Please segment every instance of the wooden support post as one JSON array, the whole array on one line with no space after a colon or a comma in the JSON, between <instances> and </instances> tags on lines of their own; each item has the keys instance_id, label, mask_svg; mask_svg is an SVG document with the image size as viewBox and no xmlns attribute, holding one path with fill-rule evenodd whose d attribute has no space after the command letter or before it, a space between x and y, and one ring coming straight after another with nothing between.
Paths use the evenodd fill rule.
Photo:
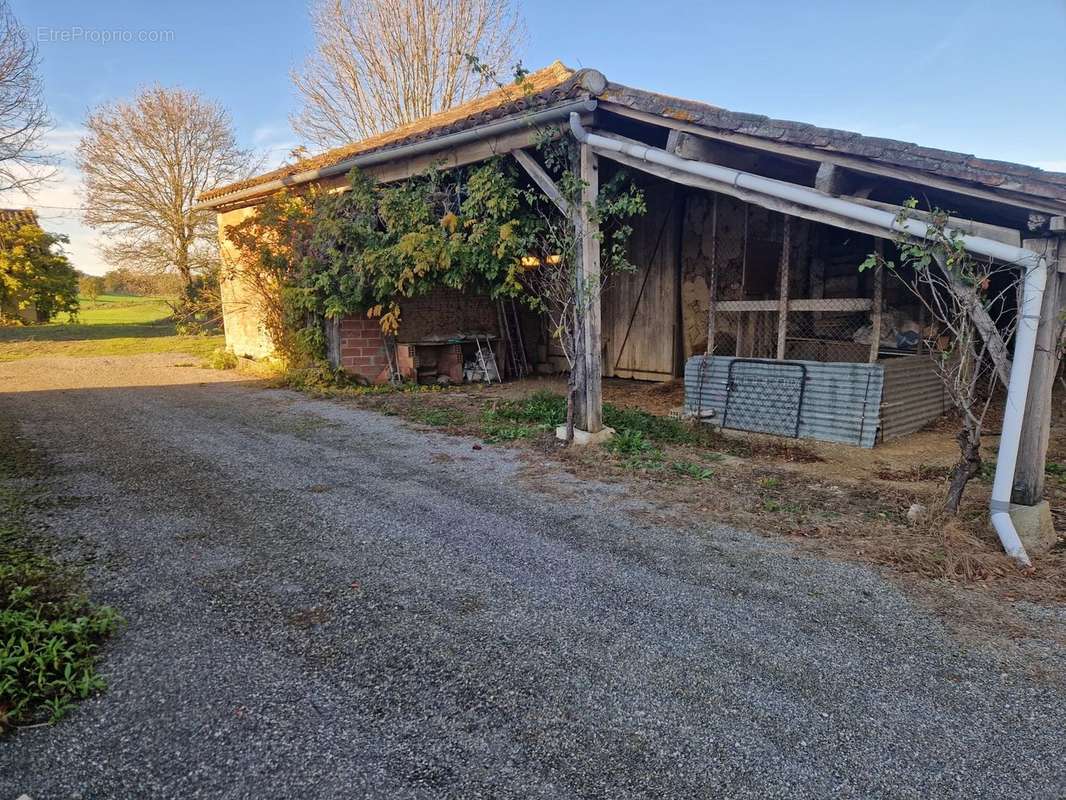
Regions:
<instances>
[{"instance_id":1,"label":"wooden support post","mask_svg":"<svg viewBox=\"0 0 1066 800\"><path fill-rule=\"evenodd\" d=\"M582 186L580 206L577 210L575 225L578 237L578 307L581 311L581 332L583 344L583 386L579 386L579 391L583 391L582 415L577 419L578 427L591 433L599 432L602 428L602 367L600 242L598 224L592 214L598 195L598 158L588 145L581 144L579 156Z\"/></svg>"},{"instance_id":2,"label":"wooden support post","mask_svg":"<svg viewBox=\"0 0 1066 800\"><path fill-rule=\"evenodd\" d=\"M783 228L782 245L779 268L779 287L777 311L778 313L777 350L776 354L777 360L784 360L786 351L788 322L788 304L790 280L790 269L792 245L792 217L785 214Z\"/></svg>"},{"instance_id":3,"label":"wooden support post","mask_svg":"<svg viewBox=\"0 0 1066 800\"><path fill-rule=\"evenodd\" d=\"M869 359L869 363L876 363L879 356L882 323L883 301L883 270L880 262L884 249L884 241L879 238L875 238L875 251L879 257L878 263L873 272L873 284L871 314L871 337Z\"/></svg>"},{"instance_id":4,"label":"wooden support post","mask_svg":"<svg viewBox=\"0 0 1066 800\"><path fill-rule=\"evenodd\" d=\"M1029 506L1038 505L1044 498L1045 468L1050 430L1054 384L1059 362L1056 351L1056 346L1063 322L1062 316L1066 308L1066 274L1058 270L1056 262L1066 257L1066 247L1060 239L1028 239L1023 242L1024 247L1045 256L1050 266L1041 310L1034 357L1012 493L1012 502Z\"/></svg>"},{"instance_id":5,"label":"wooden support post","mask_svg":"<svg viewBox=\"0 0 1066 800\"><path fill-rule=\"evenodd\" d=\"M715 347L716 325L716 308L718 299L718 195L714 193L712 211L712 231L710 264L708 280L709 299L708 304L708 325L706 355L713 356Z\"/></svg>"}]
</instances>

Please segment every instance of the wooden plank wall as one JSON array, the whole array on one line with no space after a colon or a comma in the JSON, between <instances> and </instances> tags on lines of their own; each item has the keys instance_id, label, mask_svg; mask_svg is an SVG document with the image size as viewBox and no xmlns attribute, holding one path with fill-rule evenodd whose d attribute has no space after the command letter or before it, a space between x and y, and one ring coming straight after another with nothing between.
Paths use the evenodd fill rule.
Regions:
<instances>
[{"instance_id":1,"label":"wooden plank wall","mask_svg":"<svg viewBox=\"0 0 1066 800\"><path fill-rule=\"evenodd\" d=\"M648 213L635 222L630 242L630 259L637 268L634 272L616 275L608 284L602 303L603 375L648 380L668 380L680 374L679 321L679 242L685 193L681 188L664 181L638 179L645 191Z\"/></svg>"}]
</instances>

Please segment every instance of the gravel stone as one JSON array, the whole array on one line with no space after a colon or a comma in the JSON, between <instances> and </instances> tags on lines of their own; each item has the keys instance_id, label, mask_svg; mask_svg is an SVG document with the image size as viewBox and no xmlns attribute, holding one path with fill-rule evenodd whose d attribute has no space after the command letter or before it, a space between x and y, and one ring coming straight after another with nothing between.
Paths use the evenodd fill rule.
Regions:
<instances>
[{"instance_id":1,"label":"gravel stone","mask_svg":"<svg viewBox=\"0 0 1066 800\"><path fill-rule=\"evenodd\" d=\"M1044 798L1066 796L1066 702L1060 648L1044 653L1057 667L1038 671L1028 657L960 637L873 570L804 555L785 543L723 526L683 530L647 523L640 502L615 485L579 484L561 472L530 487L515 450L409 428L396 419L263 386L235 374L174 367L180 357L155 355L122 359L41 359L0 364L0 406L55 463L54 490L78 499L48 512L51 530L97 556L88 578L94 598L118 607L129 623L103 650L108 691L78 706L57 726L20 731L0 742L0 797L69 798L664 798ZM1061 610L1032 608L1032 615L1062 621Z\"/></svg>"}]
</instances>

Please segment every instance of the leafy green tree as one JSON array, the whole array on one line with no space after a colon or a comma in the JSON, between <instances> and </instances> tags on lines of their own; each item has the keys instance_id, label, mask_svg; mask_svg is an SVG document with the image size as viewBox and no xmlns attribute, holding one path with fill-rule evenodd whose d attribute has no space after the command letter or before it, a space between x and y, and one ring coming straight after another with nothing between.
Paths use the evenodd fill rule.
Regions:
<instances>
[{"instance_id":1,"label":"leafy green tree","mask_svg":"<svg viewBox=\"0 0 1066 800\"><path fill-rule=\"evenodd\" d=\"M76 272L58 245L68 242L67 236L48 233L37 226L2 220L0 224L0 306L5 313L18 312L24 309L35 309L38 321L43 322L60 313L76 314L78 309L78 281Z\"/></svg>"},{"instance_id":2,"label":"leafy green tree","mask_svg":"<svg viewBox=\"0 0 1066 800\"><path fill-rule=\"evenodd\" d=\"M99 276L81 274L78 278L78 282L79 292L81 296L88 298L91 302L95 302L104 290L104 279Z\"/></svg>"}]
</instances>

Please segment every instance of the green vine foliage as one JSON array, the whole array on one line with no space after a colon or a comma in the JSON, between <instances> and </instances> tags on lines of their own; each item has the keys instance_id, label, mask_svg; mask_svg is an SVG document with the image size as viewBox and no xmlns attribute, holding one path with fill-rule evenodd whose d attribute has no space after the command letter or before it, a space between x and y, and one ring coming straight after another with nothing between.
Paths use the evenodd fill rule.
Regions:
<instances>
[{"instance_id":1,"label":"green vine foliage","mask_svg":"<svg viewBox=\"0 0 1066 800\"><path fill-rule=\"evenodd\" d=\"M575 247L571 227L545 196L525 183L512 160L497 158L471 166L444 171L434 170L396 184L378 184L356 169L349 173L347 192L276 193L258 208L257 213L226 231L240 255L237 268L243 281L254 290L273 341L291 366L320 362L326 352L322 321L360 313L379 320L384 334L396 333L400 324L400 301L442 287L519 299L535 308L542 302L524 276L530 259L542 263L549 255L572 260ZM643 195L622 172L603 185L594 215L603 225L602 253L606 271L632 269L626 258L626 242L631 230L624 220L645 210ZM574 177L568 145L557 142L542 148L546 162L567 197L579 198L580 182Z\"/></svg>"}]
</instances>

